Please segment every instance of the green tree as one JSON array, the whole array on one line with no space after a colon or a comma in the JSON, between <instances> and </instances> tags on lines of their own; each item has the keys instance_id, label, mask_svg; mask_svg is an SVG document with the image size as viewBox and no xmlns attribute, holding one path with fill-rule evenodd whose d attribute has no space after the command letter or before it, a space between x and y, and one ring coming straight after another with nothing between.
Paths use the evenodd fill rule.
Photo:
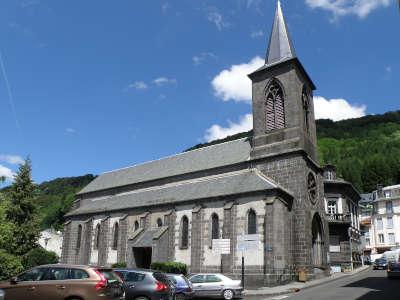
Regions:
<instances>
[{"instance_id":1,"label":"green tree","mask_svg":"<svg viewBox=\"0 0 400 300\"><path fill-rule=\"evenodd\" d=\"M37 206L35 200L35 186L31 177L31 163L29 159L27 159L24 164L20 165L19 169L10 188L9 193L10 204L7 209L6 214L7 220L13 224L13 236L15 249L11 253L20 256L25 254L36 247L38 238L40 234L40 221L38 217Z\"/></svg>"},{"instance_id":2,"label":"green tree","mask_svg":"<svg viewBox=\"0 0 400 300\"><path fill-rule=\"evenodd\" d=\"M30 269L31 268L39 265L52 264L58 263L58 257L56 253L51 251L48 251L43 248L39 246L39 247L35 248L31 250L26 254L24 256L23 260L23 264L26 269Z\"/></svg>"}]
</instances>

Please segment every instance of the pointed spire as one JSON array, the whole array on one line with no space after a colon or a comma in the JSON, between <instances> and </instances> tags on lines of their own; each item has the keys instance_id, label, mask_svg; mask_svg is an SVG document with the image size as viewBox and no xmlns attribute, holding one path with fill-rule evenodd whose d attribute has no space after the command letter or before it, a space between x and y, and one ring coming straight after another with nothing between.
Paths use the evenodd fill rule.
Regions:
<instances>
[{"instance_id":1,"label":"pointed spire","mask_svg":"<svg viewBox=\"0 0 400 300\"><path fill-rule=\"evenodd\" d=\"M292 43L283 14L281 6L280 0L278 0L273 26L270 38L269 43L266 59L266 64L269 65L280 61L285 59L297 57L296 56Z\"/></svg>"}]
</instances>

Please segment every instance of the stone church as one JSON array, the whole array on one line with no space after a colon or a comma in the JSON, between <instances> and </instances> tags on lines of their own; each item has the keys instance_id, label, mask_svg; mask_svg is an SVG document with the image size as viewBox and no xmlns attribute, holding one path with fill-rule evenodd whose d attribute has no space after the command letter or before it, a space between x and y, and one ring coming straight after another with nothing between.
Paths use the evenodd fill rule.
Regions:
<instances>
[{"instance_id":1,"label":"stone church","mask_svg":"<svg viewBox=\"0 0 400 300\"><path fill-rule=\"evenodd\" d=\"M292 280L295 273L300 269L306 270L310 280L328 272L328 227L325 218L323 172L318 162L316 146L316 130L313 102L314 84L297 57L278 1L275 17L264 66L248 75L252 82L253 133L251 137L218 144L102 174L77 194L73 209L67 216L61 262L77 264L111 265L117 262L126 262L129 267L149 267L151 262L162 261L177 261L187 264L191 273L200 272L221 272L232 277L240 277L242 255L244 256L246 280L248 284L261 285L276 285ZM237 250L238 237L244 234L257 235L260 246L243 252ZM221 254L215 250L212 241L216 239L230 239L230 254Z\"/></svg>"}]
</instances>

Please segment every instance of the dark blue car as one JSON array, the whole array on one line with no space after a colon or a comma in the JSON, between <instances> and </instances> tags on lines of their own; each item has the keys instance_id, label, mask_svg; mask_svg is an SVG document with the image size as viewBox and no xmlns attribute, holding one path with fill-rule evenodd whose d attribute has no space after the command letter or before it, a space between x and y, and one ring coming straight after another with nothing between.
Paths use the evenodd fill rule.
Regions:
<instances>
[{"instance_id":1,"label":"dark blue car","mask_svg":"<svg viewBox=\"0 0 400 300\"><path fill-rule=\"evenodd\" d=\"M193 288L192 285L187 278L183 275L171 274L167 274L168 277L172 284L174 285L175 289L175 300L187 300L192 298L194 294Z\"/></svg>"}]
</instances>

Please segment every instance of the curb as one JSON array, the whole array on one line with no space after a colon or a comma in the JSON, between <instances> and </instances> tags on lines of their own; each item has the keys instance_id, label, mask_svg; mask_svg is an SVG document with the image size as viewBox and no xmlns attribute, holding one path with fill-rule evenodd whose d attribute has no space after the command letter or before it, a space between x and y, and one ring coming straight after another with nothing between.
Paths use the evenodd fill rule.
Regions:
<instances>
[{"instance_id":1,"label":"curb","mask_svg":"<svg viewBox=\"0 0 400 300\"><path fill-rule=\"evenodd\" d=\"M368 266L369 267L357 270L350 274L344 274L341 276L335 278L327 277L327 279L323 281L312 284L312 280L309 285L302 287L298 287L288 288L287 290L279 292L269 292L267 291L264 293L261 292L253 294L251 292L250 294L245 291L243 293L244 296L278 296L296 293L301 291L328 283L334 282L339 280L342 279L357 275L366 271L370 270L370 267ZM248 290L251 291L260 291L258 290Z\"/></svg>"}]
</instances>

